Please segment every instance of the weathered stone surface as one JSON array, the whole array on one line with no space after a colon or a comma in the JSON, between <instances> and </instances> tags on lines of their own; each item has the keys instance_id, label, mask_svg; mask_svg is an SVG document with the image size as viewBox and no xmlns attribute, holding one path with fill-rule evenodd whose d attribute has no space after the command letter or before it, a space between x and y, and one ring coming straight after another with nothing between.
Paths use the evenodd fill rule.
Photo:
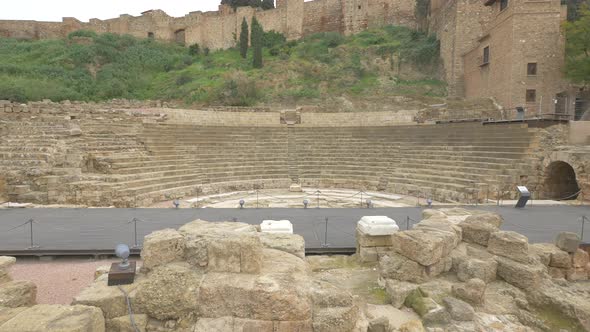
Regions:
<instances>
[{"instance_id":1,"label":"weathered stone surface","mask_svg":"<svg viewBox=\"0 0 590 332\"><path fill-rule=\"evenodd\" d=\"M21 312L0 326L0 331L13 332L46 332L50 331L69 332L105 332L105 323L102 312L99 308L79 305L74 306L52 305L36 305Z\"/></svg>"},{"instance_id":2,"label":"weathered stone surface","mask_svg":"<svg viewBox=\"0 0 590 332\"><path fill-rule=\"evenodd\" d=\"M389 332L390 330L389 320L385 317L379 317L370 321L369 324L367 332Z\"/></svg>"},{"instance_id":3,"label":"weathered stone surface","mask_svg":"<svg viewBox=\"0 0 590 332\"><path fill-rule=\"evenodd\" d=\"M407 231L399 232L393 235L394 239L393 249L398 253L422 265L427 266L437 263L444 257L448 256L458 243L458 235L448 232L430 231L414 229Z\"/></svg>"},{"instance_id":4,"label":"weathered stone surface","mask_svg":"<svg viewBox=\"0 0 590 332\"><path fill-rule=\"evenodd\" d=\"M283 251L272 249L262 249L262 258L263 264L260 273L264 275L267 274L293 274L302 275L307 274L310 270L310 268L306 261Z\"/></svg>"},{"instance_id":5,"label":"weathered stone surface","mask_svg":"<svg viewBox=\"0 0 590 332\"><path fill-rule=\"evenodd\" d=\"M449 313L452 319L459 321L469 321L473 320L475 312L471 305L461 300L455 298L449 297L443 298L443 302Z\"/></svg>"},{"instance_id":6,"label":"weathered stone surface","mask_svg":"<svg viewBox=\"0 0 590 332\"><path fill-rule=\"evenodd\" d=\"M11 308L32 306L36 304L36 297L37 289L35 284L29 281L13 281L2 284L0 288L0 307L7 307Z\"/></svg>"},{"instance_id":7,"label":"weathered stone surface","mask_svg":"<svg viewBox=\"0 0 590 332\"><path fill-rule=\"evenodd\" d=\"M406 298L404 304L408 307L413 309L416 313L422 317L429 312L438 308L439 306L432 298L428 297L418 288L410 292L410 293Z\"/></svg>"},{"instance_id":8,"label":"weathered stone surface","mask_svg":"<svg viewBox=\"0 0 590 332\"><path fill-rule=\"evenodd\" d=\"M398 328L399 332L424 332L425 330L421 321L419 320L412 320L412 321L405 323L401 326Z\"/></svg>"},{"instance_id":9,"label":"weathered stone surface","mask_svg":"<svg viewBox=\"0 0 590 332\"><path fill-rule=\"evenodd\" d=\"M16 263L16 259L15 257L7 256L0 256L0 270L4 270L9 268L12 266Z\"/></svg>"},{"instance_id":10,"label":"weathered stone surface","mask_svg":"<svg viewBox=\"0 0 590 332\"><path fill-rule=\"evenodd\" d=\"M535 244L529 244L529 250L530 254L538 257L541 263L545 265L545 266L549 266L551 260L551 256L554 251L560 250L552 244L546 243L537 243Z\"/></svg>"},{"instance_id":11,"label":"weathered stone surface","mask_svg":"<svg viewBox=\"0 0 590 332\"><path fill-rule=\"evenodd\" d=\"M0 331L1 329L2 324L11 319L23 311L28 309L28 307L22 307L12 308L4 307L0 307Z\"/></svg>"},{"instance_id":12,"label":"weathered stone surface","mask_svg":"<svg viewBox=\"0 0 590 332\"><path fill-rule=\"evenodd\" d=\"M515 286L523 289L527 289L539 287L540 284L544 277L545 267L541 264L526 264L503 257L497 256L496 261L498 262L497 271L497 275L509 283Z\"/></svg>"},{"instance_id":13,"label":"weathered stone surface","mask_svg":"<svg viewBox=\"0 0 590 332\"><path fill-rule=\"evenodd\" d=\"M128 311L127 303L125 296L118 287L107 286L107 278L103 277L93 283L88 287L82 290L79 294L75 296L72 304L79 305L84 305L97 307L101 309L106 319L112 319L117 317L126 315ZM136 305L135 300L136 291L140 284L139 280L136 280L133 284L120 286L130 297L134 313L141 314L141 309Z\"/></svg>"},{"instance_id":14,"label":"weathered stone surface","mask_svg":"<svg viewBox=\"0 0 590 332\"><path fill-rule=\"evenodd\" d=\"M565 316L575 320L586 330L590 330L590 303L588 300L587 295L578 293L570 290L569 287L558 286L556 283L547 280L542 283L541 287L529 291L527 297L531 303L539 307L545 307L554 308Z\"/></svg>"},{"instance_id":15,"label":"weathered stone surface","mask_svg":"<svg viewBox=\"0 0 590 332\"><path fill-rule=\"evenodd\" d=\"M396 331L404 324L411 321L419 319L418 315L412 311L404 309L400 310L395 308L390 305L381 305L367 304L364 311L366 319L369 321L369 324L374 321L381 320L385 318L389 327L388 331Z\"/></svg>"},{"instance_id":16,"label":"weathered stone surface","mask_svg":"<svg viewBox=\"0 0 590 332\"><path fill-rule=\"evenodd\" d=\"M418 285L411 283L397 280L387 279L386 282L385 287L391 301L391 305L397 308L401 308L403 305L407 297L410 293L418 288Z\"/></svg>"},{"instance_id":17,"label":"weathered stone surface","mask_svg":"<svg viewBox=\"0 0 590 332\"><path fill-rule=\"evenodd\" d=\"M462 229L457 225L452 223L446 219L431 218L429 219L423 220L414 226L414 229L418 229L427 231L431 231L448 232L452 234L456 235L456 245L460 242L462 238Z\"/></svg>"},{"instance_id":18,"label":"weathered stone surface","mask_svg":"<svg viewBox=\"0 0 590 332\"><path fill-rule=\"evenodd\" d=\"M496 214L490 213L486 213L482 214L478 214L467 217L464 221L459 224L463 232L463 239L464 241L481 245L487 246L490 235L498 230L503 223L502 217Z\"/></svg>"},{"instance_id":19,"label":"weathered stone surface","mask_svg":"<svg viewBox=\"0 0 590 332\"><path fill-rule=\"evenodd\" d=\"M589 279L588 274L588 270L585 269L587 268L571 268L567 270L566 271L566 279L570 281L582 281L587 280Z\"/></svg>"},{"instance_id":20,"label":"weathered stone surface","mask_svg":"<svg viewBox=\"0 0 590 332\"><path fill-rule=\"evenodd\" d=\"M548 270L548 274L554 279L565 279L566 277L566 275L567 269L560 268L554 267L549 267Z\"/></svg>"},{"instance_id":21,"label":"weathered stone surface","mask_svg":"<svg viewBox=\"0 0 590 332\"><path fill-rule=\"evenodd\" d=\"M124 316L118 317L106 321L106 331L111 332L136 332L131 323L131 320L129 314ZM133 319L136 327L138 328L139 332L145 332L148 320L148 316L143 314L134 314Z\"/></svg>"},{"instance_id":22,"label":"weathered stone surface","mask_svg":"<svg viewBox=\"0 0 590 332\"><path fill-rule=\"evenodd\" d=\"M153 270L148 277L136 291L136 303L143 313L149 314L149 316L159 319L177 319L185 317L197 310L199 288L201 284L202 275L187 263L172 263L159 267Z\"/></svg>"},{"instance_id":23,"label":"weathered stone surface","mask_svg":"<svg viewBox=\"0 0 590 332\"><path fill-rule=\"evenodd\" d=\"M471 279L467 281L468 282L453 285L452 290L452 294L456 297L460 299L468 302L474 305L478 305L484 303L484 297L486 286L485 282L479 279Z\"/></svg>"},{"instance_id":24,"label":"weathered stone surface","mask_svg":"<svg viewBox=\"0 0 590 332\"><path fill-rule=\"evenodd\" d=\"M185 246L185 242L183 236L177 231L173 229L166 229L160 231L154 232L146 236L144 240L143 248L141 252L141 256L143 259L143 267L147 269L151 269L157 266L164 265L168 263L181 260L183 258Z\"/></svg>"},{"instance_id":25,"label":"weathered stone surface","mask_svg":"<svg viewBox=\"0 0 590 332\"><path fill-rule=\"evenodd\" d=\"M0 268L0 285L8 282L12 281L12 278L7 270L1 270Z\"/></svg>"},{"instance_id":26,"label":"weathered stone surface","mask_svg":"<svg viewBox=\"0 0 590 332\"><path fill-rule=\"evenodd\" d=\"M314 309L313 318L313 332L331 332L335 331L352 332L357 322L359 312L357 306L352 306L350 307L338 307L318 309L319 308Z\"/></svg>"},{"instance_id":27,"label":"weathered stone surface","mask_svg":"<svg viewBox=\"0 0 590 332\"><path fill-rule=\"evenodd\" d=\"M577 249L572 255L571 257L571 261L574 268L585 268L590 262L590 258L588 252L585 251L581 249Z\"/></svg>"},{"instance_id":28,"label":"weathered stone surface","mask_svg":"<svg viewBox=\"0 0 590 332\"><path fill-rule=\"evenodd\" d=\"M468 259L458 265L457 271L457 276L459 280L464 281L475 278L480 279L487 283L494 281L496 279L497 263L494 259L487 260L473 259Z\"/></svg>"},{"instance_id":29,"label":"weathered stone surface","mask_svg":"<svg viewBox=\"0 0 590 332\"><path fill-rule=\"evenodd\" d=\"M259 237L255 234L244 234L232 234L218 238L208 243L207 249L208 259L208 271L213 272L253 273L259 273L262 263L262 245Z\"/></svg>"},{"instance_id":30,"label":"weathered stone surface","mask_svg":"<svg viewBox=\"0 0 590 332\"><path fill-rule=\"evenodd\" d=\"M197 299L199 317L216 317L231 316L243 318L262 320L302 321L311 319L311 313L312 301L308 291L309 282L306 277L298 273L257 275L249 274L219 273L210 272L205 275Z\"/></svg>"},{"instance_id":31,"label":"weathered stone surface","mask_svg":"<svg viewBox=\"0 0 590 332\"><path fill-rule=\"evenodd\" d=\"M392 253L387 255L382 256L379 261L379 269L381 277L387 279L394 279L402 281L408 281L418 283L422 283L429 279L425 267L412 260L398 254Z\"/></svg>"},{"instance_id":32,"label":"weathered stone surface","mask_svg":"<svg viewBox=\"0 0 590 332\"><path fill-rule=\"evenodd\" d=\"M263 247L273 249L280 250L294 255L300 258L305 258L305 242L302 236L295 234L288 234L266 233L259 233L260 240Z\"/></svg>"},{"instance_id":33,"label":"weathered stone surface","mask_svg":"<svg viewBox=\"0 0 590 332\"><path fill-rule=\"evenodd\" d=\"M498 231L490 235L488 246L488 251L494 254L512 259L521 262L529 262L528 240L525 236L511 231Z\"/></svg>"},{"instance_id":34,"label":"weathered stone surface","mask_svg":"<svg viewBox=\"0 0 590 332\"><path fill-rule=\"evenodd\" d=\"M314 280L311 286L310 290L312 298L313 305L317 307L349 307L353 305L353 299L351 293L328 282L323 281L319 280Z\"/></svg>"},{"instance_id":35,"label":"weathered stone surface","mask_svg":"<svg viewBox=\"0 0 590 332\"><path fill-rule=\"evenodd\" d=\"M94 276L94 280L96 280L103 275L107 275L109 273L111 266L109 265L102 265L104 266L99 266L95 271Z\"/></svg>"},{"instance_id":36,"label":"weathered stone surface","mask_svg":"<svg viewBox=\"0 0 590 332\"><path fill-rule=\"evenodd\" d=\"M581 241L578 235L574 233L570 232L560 232L556 237L555 241L555 245L559 248L569 253L573 253L577 251L578 248Z\"/></svg>"},{"instance_id":37,"label":"weathered stone surface","mask_svg":"<svg viewBox=\"0 0 590 332\"><path fill-rule=\"evenodd\" d=\"M549 265L549 266L553 267L564 268L566 269L571 267L572 263L572 260L569 254L567 252L557 249L559 250L557 250L551 254L551 259Z\"/></svg>"},{"instance_id":38,"label":"weathered stone surface","mask_svg":"<svg viewBox=\"0 0 590 332\"><path fill-rule=\"evenodd\" d=\"M357 227L356 230L356 238L357 246L366 247L376 247L391 246L393 243L393 235L390 234L388 235L371 236L371 235L365 233Z\"/></svg>"},{"instance_id":39,"label":"weathered stone surface","mask_svg":"<svg viewBox=\"0 0 590 332\"><path fill-rule=\"evenodd\" d=\"M208 264L208 247L210 243L214 242L218 239L244 233L249 234L258 234L255 226L243 223L227 222L219 222L213 223L205 221L197 220L180 227L179 232L185 237L185 251L184 255L189 263L197 267L206 267Z\"/></svg>"}]
</instances>

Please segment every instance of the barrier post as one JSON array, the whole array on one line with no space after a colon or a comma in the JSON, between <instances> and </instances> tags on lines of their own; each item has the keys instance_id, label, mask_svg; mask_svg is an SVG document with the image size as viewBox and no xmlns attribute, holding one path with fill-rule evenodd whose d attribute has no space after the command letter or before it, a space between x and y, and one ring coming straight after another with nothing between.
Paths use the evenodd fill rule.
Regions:
<instances>
[{"instance_id":1,"label":"barrier post","mask_svg":"<svg viewBox=\"0 0 590 332\"><path fill-rule=\"evenodd\" d=\"M325 220L325 229L324 244L321 246L325 248L329 247L329 245L327 241L328 237L328 217L326 217Z\"/></svg>"},{"instance_id":2,"label":"barrier post","mask_svg":"<svg viewBox=\"0 0 590 332\"><path fill-rule=\"evenodd\" d=\"M587 219L586 215L582 216L582 223L581 236L580 236L582 243L584 240L584 230L585 222Z\"/></svg>"},{"instance_id":3,"label":"barrier post","mask_svg":"<svg viewBox=\"0 0 590 332\"><path fill-rule=\"evenodd\" d=\"M28 249L30 250L39 248L40 247L34 244L34 240L33 223L35 222L33 218L29 219L27 223L30 225L30 246Z\"/></svg>"}]
</instances>

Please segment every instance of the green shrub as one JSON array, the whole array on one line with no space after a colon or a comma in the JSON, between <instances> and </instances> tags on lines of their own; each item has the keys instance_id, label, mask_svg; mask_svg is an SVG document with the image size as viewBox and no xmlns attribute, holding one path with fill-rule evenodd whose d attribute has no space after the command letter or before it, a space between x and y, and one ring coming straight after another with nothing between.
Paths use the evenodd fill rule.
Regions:
<instances>
[{"instance_id":1,"label":"green shrub","mask_svg":"<svg viewBox=\"0 0 590 332\"><path fill-rule=\"evenodd\" d=\"M97 38L97 33L93 31L89 30L77 30L68 34L68 39L72 39L75 37Z\"/></svg>"},{"instance_id":2,"label":"green shrub","mask_svg":"<svg viewBox=\"0 0 590 332\"><path fill-rule=\"evenodd\" d=\"M285 44L286 40L286 38L284 35L273 30L267 32L263 32L262 40L262 44L264 48L271 48Z\"/></svg>"}]
</instances>

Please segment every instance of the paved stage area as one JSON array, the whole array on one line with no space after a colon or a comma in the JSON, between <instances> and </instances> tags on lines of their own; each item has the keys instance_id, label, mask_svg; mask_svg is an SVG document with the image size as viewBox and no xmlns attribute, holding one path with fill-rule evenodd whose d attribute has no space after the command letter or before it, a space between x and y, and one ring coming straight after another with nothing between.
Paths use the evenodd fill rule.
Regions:
<instances>
[{"instance_id":1,"label":"paved stage area","mask_svg":"<svg viewBox=\"0 0 590 332\"><path fill-rule=\"evenodd\" d=\"M304 236L307 248L322 248L325 243L326 218L328 218L327 237L328 246L334 248L355 247L354 235L356 223L363 215L386 215L396 220L402 230L406 229L407 217L419 222L423 208L415 207L406 208L381 208L367 209L335 208L283 209L279 208L267 209L95 209L8 209L0 210L0 250L24 250L30 247L30 224L24 224L30 219L34 219L33 228L34 244L41 250L101 250L114 248L116 244L123 243L133 246L135 236L133 219L138 217L137 228L137 237L140 245L145 235L153 231L165 228L176 228L190 221L197 219L212 221L234 220L258 225L263 219L289 219L294 225L294 231ZM581 216L590 217L590 206L536 206L523 209L515 209L510 207L482 206L469 208L476 208L500 213L506 219L503 229L516 231L529 237L530 242L552 242L556 234L561 231L569 231L581 234ZM590 242L590 222L586 222L585 240Z\"/></svg>"}]
</instances>

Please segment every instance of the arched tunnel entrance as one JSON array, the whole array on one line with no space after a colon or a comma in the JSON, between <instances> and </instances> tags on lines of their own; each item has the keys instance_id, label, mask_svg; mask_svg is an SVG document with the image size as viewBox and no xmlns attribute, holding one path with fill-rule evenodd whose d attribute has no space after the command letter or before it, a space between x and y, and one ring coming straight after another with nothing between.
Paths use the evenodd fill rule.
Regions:
<instances>
[{"instance_id":1,"label":"arched tunnel entrance","mask_svg":"<svg viewBox=\"0 0 590 332\"><path fill-rule=\"evenodd\" d=\"M546 171L545 188L545 195L547 199L566 200L571 200L576 199L580 190L576 179L576 175L574 169L569 163L561 161L555 161L548 166Z\"/></svg>"}]
</instances>

